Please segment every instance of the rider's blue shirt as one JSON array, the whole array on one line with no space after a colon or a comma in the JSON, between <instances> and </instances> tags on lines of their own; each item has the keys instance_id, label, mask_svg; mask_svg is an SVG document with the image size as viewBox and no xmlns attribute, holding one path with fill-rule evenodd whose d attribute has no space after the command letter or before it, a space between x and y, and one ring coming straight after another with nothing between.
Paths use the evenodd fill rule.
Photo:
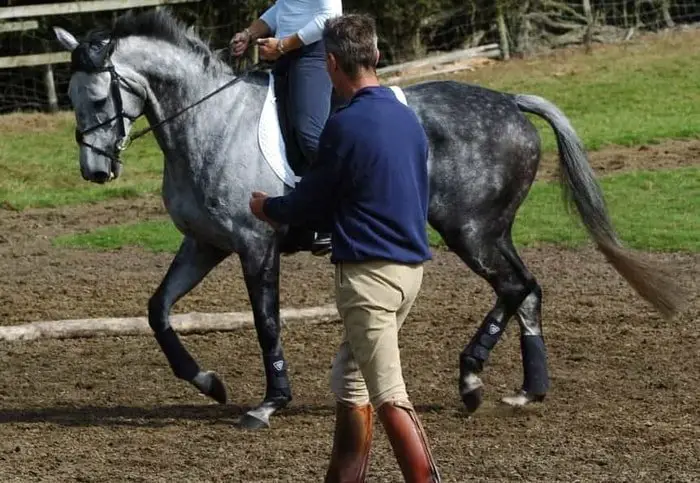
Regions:
<instances>
[{"instance_id":1,"label":"rider's blue shirt","mask_svg":"<svg viewBox=\"0 0 700 483\"><path fill-rule=\"evenodd\" d=\"M415 113L397 99L391 89L381 86L363 88L355 94L348 104L329 118L319 140L318 160L290 193L284 196L267 198L263 211L272 220L285 224L303 225L321 230L330 229L332 234L332 263L384 260L406 263L419 263L431 258L426 229L429 185L427 164L429 147L426 135Z\"/></svg>"}]
</instances>

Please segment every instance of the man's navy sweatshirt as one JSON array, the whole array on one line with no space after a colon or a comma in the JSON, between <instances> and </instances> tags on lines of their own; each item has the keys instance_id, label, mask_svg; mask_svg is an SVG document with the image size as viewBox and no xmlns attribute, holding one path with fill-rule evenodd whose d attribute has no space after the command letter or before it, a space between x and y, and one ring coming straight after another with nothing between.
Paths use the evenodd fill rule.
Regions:
<instances>
[{"instance_id":1,"label":"man's navy sweatshirt","mask_svg":"<svg viewBox=\"0 0 700 483\"><path fill-rule=\"evenodd\" d=\"M413 264L431 259L426 230L429 182L427 170L428 142L424 131L415 113L398 100L391 89L381 86L364 87L356 93L348 104L329 118L320 136L317 161L291 192L284 196L267 198L263 210L268 218L280 223L311 227L320 231L331 230L332 242L331 262L335 263L383 260Z\"/></svg>"}]
</instances>

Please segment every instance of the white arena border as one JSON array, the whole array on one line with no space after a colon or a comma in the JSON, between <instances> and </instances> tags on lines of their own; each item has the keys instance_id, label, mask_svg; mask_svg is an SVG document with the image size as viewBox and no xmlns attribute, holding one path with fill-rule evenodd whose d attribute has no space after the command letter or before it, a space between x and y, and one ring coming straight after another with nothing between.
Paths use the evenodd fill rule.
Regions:
<instances>
[{"instance_id":1,"label":"white arena border","mask_svg":"<svg viewBox=\"0 0 700 483\"><path fill-rule=\"evenodd\" d=\"M21 325L0 327L0 341L22 341L44 339L90 338L104 336L148 335L152 334L146 317L130 317L128 318L101 318L35 322ZM246 312L212 313L199 313L175 314L170 317L171 326L180 334L199 334L211 332L225 332L254 326L252 311ZM283 326L293 323L318 324L341 319L334 304L300 309L290 308L280 310L280 317Z\"/></svg>"}]
</instances>

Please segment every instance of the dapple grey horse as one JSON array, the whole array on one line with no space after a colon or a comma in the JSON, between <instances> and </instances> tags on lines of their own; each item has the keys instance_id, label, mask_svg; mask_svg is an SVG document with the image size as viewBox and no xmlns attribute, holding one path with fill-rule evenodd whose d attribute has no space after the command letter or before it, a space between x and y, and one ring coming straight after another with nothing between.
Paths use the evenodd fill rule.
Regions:
<instances>
[{"instance_id":1,"label":"dapple grey horse","mask_svg":"<svg viewBox=\"0 0 700 483\"><path fill-rule=\"evenodd\" d=\"M148 321L174 373L220 403L227 402L225 386L214 372L201 370L169 324L169 313L174 304L197 285L218 264L234 252L239 256L252 308L266 376L266 392L263 402L244 415L239 424L249 428L268 427L270 415L288 404L292 396L280 337L279 288L280 247L285 236L251 216L247 202L253 189L279 195L288 190L265 162L257 145L257 125L268 86L268 75L257 73L238 77L197 35L164 10L121 16L110 31L93 31L81 42L63 29L55 29L58 40L72 53L72 75L68 92L77 118L76 139L80 146L80 171L86 180L103 183L117 177L121 169L119 154L136 118L144 114L164 155L163 200L168 212L184 238L170 268L148 303ZM429 223L439 232L448 247L491 285L496 295L495 304L460 355L459 393L467 409L474 412L481 402L483 385L478 375L513 315L519 320L524 378L521 391L503 400L515 406L542 400L549 386L546 352L540 317L542 290L519 256L511 241L511 228L517 211L534 181L541 154L539 133L523 113L532 113L545 119L554 130L559 147L562 185L599 250L637 292L667 316L678 310L677 289L658 268L648 266L622 247L608 216L606 206L580 140L564 114L546 99L529 95L511 95L456 81L425 82L405 88L407 102L421 120L430 142L429 172L430 176Z\"/></svg>"}]
</instances>

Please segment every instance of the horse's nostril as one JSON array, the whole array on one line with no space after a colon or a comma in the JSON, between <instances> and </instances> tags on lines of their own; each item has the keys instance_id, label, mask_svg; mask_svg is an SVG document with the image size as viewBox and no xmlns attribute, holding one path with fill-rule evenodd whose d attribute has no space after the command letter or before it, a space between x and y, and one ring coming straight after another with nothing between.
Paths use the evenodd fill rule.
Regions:
<instances>
[{"instance_id":1,"label":"horse's nostril","mask_svg":"<svg viewBox=\"0 0 700 483\"><path fill-rule=\"evenodd\" d=\"M102 171L97 171L92 174L92 180L95 182L100 183L104 183L110 179L110 175L108 172Z\"/></svg>"}]
</instances>

